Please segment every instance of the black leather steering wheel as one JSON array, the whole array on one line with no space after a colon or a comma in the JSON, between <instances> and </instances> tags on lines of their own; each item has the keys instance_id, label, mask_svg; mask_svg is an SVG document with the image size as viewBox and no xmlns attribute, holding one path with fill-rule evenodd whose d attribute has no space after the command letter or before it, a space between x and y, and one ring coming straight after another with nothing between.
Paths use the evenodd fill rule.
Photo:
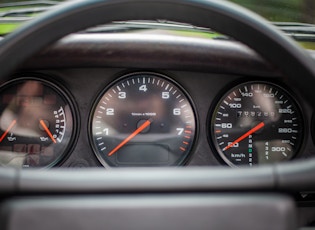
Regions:
<instances>
[{"instance_id":1,"label":"black leather steering wheel","mask_svg":"<svg viewBox=\"0 0 315 230\"><path fill-rule=\"evenodd\" d=\"M210 28L239 40L250 47L271 63L282 72L286 80L292 82L305 95L311 105L315 105L315 92L312 87L315 83L315 65L307 53L262 18L236 5L225 1L206 0L80 0L63 4L33 20L6 37L0 43L0 76L1 82L27 59L45 47L66 35L98 24L103 24L118 20L149 20L164 19L189 23L199 26ZM29 192L36 191L45 191L49 192L58 191L72 192L105 191L136 191L140 189L147 191L190 191L194 190L205 191L268 190L302 190L315 189L315 159L307 162L288 163L281 165L267 166L248 169L185 169L181 168L165 169L153 169L145 173L151 176L143 178L142 169L128 170L112 170L104 174L102 169L83 172L63 171L59 169L39 172L32 170L0 169L0 186L2 192L19 191ZM82 180L86 180L82 188Z\"/></svg>"}]
</instances>

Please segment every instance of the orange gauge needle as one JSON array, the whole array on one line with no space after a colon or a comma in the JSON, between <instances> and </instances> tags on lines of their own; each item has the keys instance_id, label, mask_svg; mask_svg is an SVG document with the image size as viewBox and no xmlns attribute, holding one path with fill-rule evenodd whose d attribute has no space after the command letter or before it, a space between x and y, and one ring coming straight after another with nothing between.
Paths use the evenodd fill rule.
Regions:
<instances>
[{"instance_id":1,"label":"orange gauge needle","mask_svg":"<svg viewBox=\"0 0 315 230\"><path fill-rule=\"evenodd\" d=\"M125 139L111 151L108 155L109 156L113 155L116 152L128 142L142 131L152 123L150 122L152 121L148 120L146 121L130 135Z\"/></svg>"},{"instance_id":2,"label":"orange gauge needle","mask_svg":"<svg viewBox=\"0 0 315 230\"><path fill-rule=\"evenodd\" d=\"M250 130L230 144L224 148L223 147L223 151L225 151L232 147L236 144L248 137L250 135L256 132L260 129L265 126L264 122L262 122L260 123Z\"/></svg>"},{"instance_id":3,"label":"orange gauge needle","mask_svg":"<svg viewBox=\"0 0 315 230\"><path fill-rule=\"evenodd\" d=\"M2 135L0 138L0 142L2 142L5 137L8 133L13 127L16 123L16 120L13 120L10 124L9 126L6 130Z\"/></svg>"},{"instance_id":4,"label":"orange gauge needle","mask_svg":"<svg viewBox=\"0 0 315 230\"><path fill-rule=\"evenodd\" d=\"M52 134L43 120L40 120L40 123L41 125L44 129L53 142L56 143L56 141L53 136Z\"/></svg>"}]
</instances>

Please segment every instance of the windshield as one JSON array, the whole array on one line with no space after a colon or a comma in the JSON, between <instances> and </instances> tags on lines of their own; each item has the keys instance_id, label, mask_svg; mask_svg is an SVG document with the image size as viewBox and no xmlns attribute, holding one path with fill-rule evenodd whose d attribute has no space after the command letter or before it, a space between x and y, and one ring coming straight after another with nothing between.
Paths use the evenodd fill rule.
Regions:
<instances>
[{"instance_id":1,"label":"windshield","mask_svg":"<svg viewBox=\"0 0 315 230\"><path fill-rule=\"evenodd\" d=\"M301 45L306 48L315 50L315 1L313 0L228 0L245 7L259 14L272 22L287 34L297 41ZM51 7L62 2L73 0L0 0L0 35L4 35L9 33L26 21L30 20ZM197 34L192 33L188 28L186 31L180 30L180 35L192 36ZM200 36L213 38L213 35L207 36L207 32L201 31Z\"/></svg>"}]
</instances>

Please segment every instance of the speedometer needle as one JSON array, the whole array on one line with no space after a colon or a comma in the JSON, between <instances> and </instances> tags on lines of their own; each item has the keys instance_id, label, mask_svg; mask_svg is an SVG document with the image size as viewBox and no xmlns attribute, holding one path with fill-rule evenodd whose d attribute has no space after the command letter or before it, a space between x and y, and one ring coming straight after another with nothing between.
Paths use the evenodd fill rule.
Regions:
<instances>
[{"instance_id":1,"label":"speedometer needle","mask_svg":"<svg viewBox=\"0 0 315 230\"><path fill-rule=\"evenodd\" d=\"M133 138L146 128L152 123L150 122L152 121L148 120L146 121L140 126L131 134L118 145L107 155L110 156L114 154L116 152L127 143Z\"/></svg>"},{"instance_id":2,"label":"speedometer needle","mask_svg":"<svg viewBox=\"0 0 315 230\"><path fill-rule=\"evenodd\" d=\"M2 142L5 137L11 129L12 129L16 122L16 120L13 120L10 124L8 128L6 130L2 135L0 138L0 142Z\"/></svg>"},{"instance_id":3,"label":"speedometer needle","mask_svg":"<svg viewBox=\"0 0 315 230\"><path fill-rule=\"evenodd\" d=\"M54 143L56 143L56 141L52 134L43 120L40 120L40 123L42 127L43 127L45 131Z\"/></svg>"},{"instance_id":4,"label":"speedometer needle","mask_svg":"<svg viewBox=\"0 0 315 230\"><path fill-rule=\"evenodd\" d=\"M262 122L260 123L250 130L230 144L224 148L223 147L223 151L225 151L232 147L236 144L248 137L250 135L256 132L262 128L263 128L265 124L263 123L265 122Z\"/></svg>"}]
</instances>

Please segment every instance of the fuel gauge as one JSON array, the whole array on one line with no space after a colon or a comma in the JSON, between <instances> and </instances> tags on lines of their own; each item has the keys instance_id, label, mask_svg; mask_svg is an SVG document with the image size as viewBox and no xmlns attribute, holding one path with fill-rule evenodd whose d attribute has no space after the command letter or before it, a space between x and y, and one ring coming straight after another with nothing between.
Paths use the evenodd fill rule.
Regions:
<instances>
[{"instance_id":1,"label":"fuel gauge","mask_svg":"<svg viewBox=\"0 0 315 230\"><path fill-rule=\"evenodd\" d=\"M37 167L50 167L59 163L69 151L74 139L74 124L73 107L67 95L59 88L55 85L47 81L36 79L19 79L10 82L2 86L0 94L0 166L10 166L22 168Z\"/></svg>"}]
</instances>

